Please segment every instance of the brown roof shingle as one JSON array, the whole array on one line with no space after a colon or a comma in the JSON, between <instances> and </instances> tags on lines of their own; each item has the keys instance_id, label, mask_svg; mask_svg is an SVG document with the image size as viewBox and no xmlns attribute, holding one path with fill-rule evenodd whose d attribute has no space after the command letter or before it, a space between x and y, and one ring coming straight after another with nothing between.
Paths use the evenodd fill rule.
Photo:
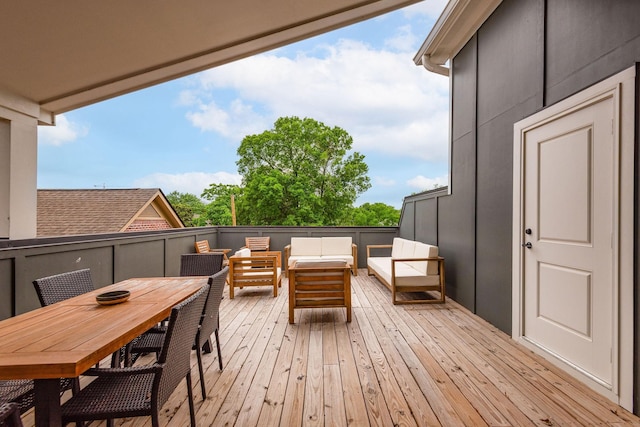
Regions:
<instances>
[{"instance_id":1,"label":"brown roof shingle","mask_svg":"<svg viewBox=\"0 0 640 427\"><path fill-rule=\"evenodd\" d=\"M161 190L157 188L151 189L100 189L38 190L37 201L37 236L54 236L108 233L120 232L147 203L154 199L159 195L164 199Z\"/></svg>"}]
</instances>

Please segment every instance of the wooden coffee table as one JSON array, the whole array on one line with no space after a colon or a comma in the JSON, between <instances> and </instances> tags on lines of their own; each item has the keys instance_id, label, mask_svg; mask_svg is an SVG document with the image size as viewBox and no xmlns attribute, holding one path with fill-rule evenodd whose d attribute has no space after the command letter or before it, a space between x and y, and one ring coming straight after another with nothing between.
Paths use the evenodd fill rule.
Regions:
<instances>
[{"instance_id":1,"label":"wooden coffee table","mask_svg":"<svg viewBox=\"0 0 640 427\"><path fill-rule=\"evenodd\" d=\"M294 324L294 308L321 308L346 307L347 322L351 322L351 300L350 265L344 261L297 261L288 269L289 281L289 323Z\"/></svg>"}]
</instances>

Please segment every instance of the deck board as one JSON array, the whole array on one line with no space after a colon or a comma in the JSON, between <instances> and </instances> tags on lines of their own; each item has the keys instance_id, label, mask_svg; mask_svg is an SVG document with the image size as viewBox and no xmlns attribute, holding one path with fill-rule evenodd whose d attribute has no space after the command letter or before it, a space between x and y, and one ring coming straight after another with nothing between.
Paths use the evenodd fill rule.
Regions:
<instances>
[{"instance_id":1,"label":"deck board","mask_svg":"<svg viewBox=\"0 0 640 427\"><path fill-rule=\"evenodd\" d=\"M347 324L344 308L319 308L295 310L295 324L288 324L288 282L286 277L276 299L269 287L238 289L234 300L229 299L227 290L221 305L221 343L225 370L219 372L216 351L203 357L206 373L207 399L202 401L195 353L192 354L192 375L198 426L347 426L433 425L452 426L555 426L574 425L623 426L640 425L639 419L517 343L507 335L455 303L394 306L388 290L363 269L352 280L353 321ZM184 381L162 409L161 426L188 426L189 415ZM152 425L148 417L116 420L116 425L146 427ZM31 410L22 417L26 426L33 426L33 414ZM152 361L151 355L142 361Z\"/></svg>"}]
</instances>

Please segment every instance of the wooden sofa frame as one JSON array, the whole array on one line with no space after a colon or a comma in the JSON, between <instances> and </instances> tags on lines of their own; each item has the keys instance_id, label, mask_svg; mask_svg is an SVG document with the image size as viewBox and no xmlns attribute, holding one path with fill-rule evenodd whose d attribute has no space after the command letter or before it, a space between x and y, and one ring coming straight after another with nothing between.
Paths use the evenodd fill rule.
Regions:
<instances>
[{"instance_id":1,"label":"wooden sofa frame","mask_svg":"<svg viewBox=\"0 0 640 427\"><path fill-rule=\"evenodd\" d=\"M229 274L228 279L230 300L234 298L234 292L235 288L242 288L250 286L273 286L273 296L277 298L278 287L281 287L281 251L265 251L263 252L253 253L248 257L242 257L235 255L229 257Z\"/></svg>"}]
</instances>

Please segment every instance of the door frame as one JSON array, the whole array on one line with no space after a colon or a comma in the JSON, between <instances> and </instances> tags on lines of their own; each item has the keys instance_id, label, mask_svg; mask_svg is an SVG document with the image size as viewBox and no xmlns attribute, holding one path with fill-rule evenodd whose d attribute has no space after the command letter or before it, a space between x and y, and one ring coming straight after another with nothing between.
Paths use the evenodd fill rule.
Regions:
<instances>
[{"instance_id":1,"label":"door frame","mask_svg":"<svg viewBox=\"0 0 640 427\"><path fill-rule=\"evenodd\" d=\"M634 295L634 202L635 82L636 68L632 67L617 74L514 124L512 255L512 338L577 378L584 383L626 409L633 411ZM566 361L541 350L524 336L524 300L524 275L523 226L524 212L523 175L524 167L523 148L525 135L530 130L540 126L608 96L613 97L614 105L613 135L614 143L614 170L618 184L614 191L614 235L612 239L614 258L614 302L613 313L614 321L612 362L614 366L613 388L609 393L598 386L589 376Z\"/></svg>"}]
</instances>

